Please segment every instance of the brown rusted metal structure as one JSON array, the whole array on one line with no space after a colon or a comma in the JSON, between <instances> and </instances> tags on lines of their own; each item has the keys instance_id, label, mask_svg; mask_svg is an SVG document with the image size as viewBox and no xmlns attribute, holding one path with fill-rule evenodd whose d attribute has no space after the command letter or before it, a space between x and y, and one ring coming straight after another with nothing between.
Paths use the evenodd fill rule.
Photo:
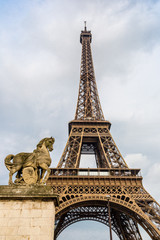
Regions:
<instances>
[{"instance_id":1,"label":"brown rusted metal structure","mask_svg":"<svg viewBox=\"0 0 160 240\"><path fill-rule=\"evenodd\" d=\"M139 231L138 224L142 226L152 239L156 240L160 239L160 206L143 187L142 182L142 178L140 174L140 169L130 169L127 165L116 145L111 135L110 131L111 123L105 120L102 110L99 98L96 84L93 64L91 50L91 46L92 36L90 31L87 31L86 25L80 36L80 41L82 45L82 53L79 92L77 105L75 119L69 123L69 137L65 149L59 162L57 168L52 168L47 184L52 186L56 194L59 194L60 200L60 204L56 209L56 215L55 238L68 226L76 222L84 220L91 220L98 221L110 227L110 236L112 240L111 229L117 234L120 240L141 240L142 238ZM94 154L97 168L79 168L82 154Z\"/></svg>"}]
</instances>

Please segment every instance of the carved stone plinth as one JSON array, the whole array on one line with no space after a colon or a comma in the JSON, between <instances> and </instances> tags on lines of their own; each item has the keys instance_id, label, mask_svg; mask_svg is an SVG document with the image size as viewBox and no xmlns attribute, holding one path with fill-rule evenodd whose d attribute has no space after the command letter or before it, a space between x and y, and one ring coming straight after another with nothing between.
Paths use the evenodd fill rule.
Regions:
<instances>
[{"instance_id":1,"label":"carved stone plinth","mask_svg":"<svg viewBox=\"0 0 160 240\"><path fill-rule=\"evenodd\" d=\"M0 186L0 239L7 240L45 240L53 240L54 236L55 211L55 206L58 206L58 197L55 193L54 195L51 186Z\"/></svg>"}]
</instances>

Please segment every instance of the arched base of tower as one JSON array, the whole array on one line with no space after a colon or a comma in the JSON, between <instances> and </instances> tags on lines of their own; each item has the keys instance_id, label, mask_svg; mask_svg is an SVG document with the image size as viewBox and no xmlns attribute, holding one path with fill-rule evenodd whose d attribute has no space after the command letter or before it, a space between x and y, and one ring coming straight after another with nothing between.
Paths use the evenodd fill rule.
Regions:
<instances>
[{"instance_id":1,"label":"arched base of tower","mask_svg":"<svg viewBox=\"0 0 160 240\"><path fill-rule=\"evenodd\" d=\"M111 222L112 230L116 233L120 240L142 240L142 238L138 227L138 223L146 231L151 238L158 240L160 236L155 227L152 223L139 208L136 203L132 201L128 198L122 198L124 197L119 198L119 195L109 196L110 195L102 197L98 196L94 196L76 197L73 199L66 201L61 210L57 208L56 219L55 240L61 232L69 226L74 223L80 221L86 220L90 220L97 221L109 226L108 202L109 200L111 211Z\"/></svg>"}]
</instances>

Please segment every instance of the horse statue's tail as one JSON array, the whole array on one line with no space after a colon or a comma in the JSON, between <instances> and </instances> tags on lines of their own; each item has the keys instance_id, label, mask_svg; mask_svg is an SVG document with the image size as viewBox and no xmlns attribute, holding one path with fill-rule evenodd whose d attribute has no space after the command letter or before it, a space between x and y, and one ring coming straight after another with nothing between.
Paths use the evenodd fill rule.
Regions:
<instances>
[{"instance_id":1,"label":"horse statue's tail","mask_svg":"<svg viewBox=\"0 0 160 240\"><path fill-rule=\"evenodd\" d=\"M9 171L12 169L13 163L10 161L15 157L13 156L15 155L11 154L7 156L4 161L5 163L5 165Z\"/></svg>"}]
</instances>

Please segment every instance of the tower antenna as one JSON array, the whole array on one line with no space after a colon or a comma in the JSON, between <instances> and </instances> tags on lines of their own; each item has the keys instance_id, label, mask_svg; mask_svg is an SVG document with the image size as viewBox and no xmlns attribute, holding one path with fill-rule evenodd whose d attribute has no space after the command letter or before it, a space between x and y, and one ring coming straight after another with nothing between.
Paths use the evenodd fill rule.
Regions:
<instances>
[{"instance_id":1,"label":"tower antenna","mask_svg":"<svg viewBox=\"0 0 160 240\"><path fill-rule=\"evenodd\" d=\"M84 30L87 31L86 22L85 20L84 23Z\"/></svg>"}]
</instances>

